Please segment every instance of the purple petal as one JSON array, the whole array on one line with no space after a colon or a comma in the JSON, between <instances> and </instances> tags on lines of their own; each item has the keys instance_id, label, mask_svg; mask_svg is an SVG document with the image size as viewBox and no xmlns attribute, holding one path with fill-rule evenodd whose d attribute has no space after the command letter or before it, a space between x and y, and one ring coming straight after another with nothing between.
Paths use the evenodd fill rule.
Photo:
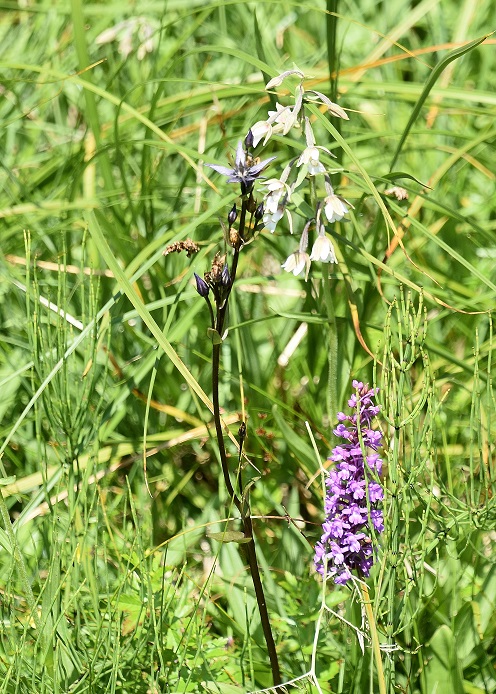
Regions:
<instances>
[{"instance_id":1,"label":"purple petal","mask_svg":"<svg viewBox=\"0 0 496 694\"><path fill-rule=\"evenodd\" d=\"M210 164L208 164L204 165L210 168L225 176L231 176L236 172L231 168L225 167L225 166Z\"/></svg>"},{"instance_id":2,"label":"purple petal","mask_svg":"<svg viewBox=\"0 0 496 694\"><path fill-rule=\"evenodd\" d=\"M240 141L239 141L237 146L235 162L236 162L236 168L239 169L245 166L246 157L242 142Z\"/></svg>"},{"instance_id":3,"label":"purple petal","mask_svg":"<svg viewBox=\"0 0 496 694\"><path fill-rule=\"evenodd\" d=\"M260 173L267 167L269 163L276 159L276 156L273 156L251 167L250 166L249 173L250 171L250 176L256 177Z\"/></svg>"},{"instance_id":4,"label":"purple petal","mask_svg":"<svg viewBox=\"0 0 496 694\"><path fill-rule=\"evenodd\" d=\"M352 578L352 571L359 571L362 576L368 576L374 561L374 547L369 534L373 527L378 534L384 531L383 511L380 507L384 494L382 486L376 480L371 480L369 470L380 476L383 462L378 453L372 452L364 454L364 447L375 452L382 442L382 432L371 428L372 421L381 408L373 402L378 390L355 380L353 386L356 392L351 395L348 403L352 411L349 415L338 413L338 423L333 433L345 440L334 448L329 458L335 464L326 477L326 495L324 501L325 520L323 524L321 542L316 544L314 561L316 569L322 576L326 576L338 584L344 584Z\"/></svg>"}]
</instances>

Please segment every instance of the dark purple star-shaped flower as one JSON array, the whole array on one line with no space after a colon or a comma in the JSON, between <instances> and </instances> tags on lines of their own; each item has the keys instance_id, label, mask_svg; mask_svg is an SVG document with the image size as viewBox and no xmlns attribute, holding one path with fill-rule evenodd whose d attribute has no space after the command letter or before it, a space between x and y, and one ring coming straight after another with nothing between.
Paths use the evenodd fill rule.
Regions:
<instances>
[{"instance_id":1,"label":"dark purple star-shaped flower","mask_svg":"<svg viewBox=\"0 0 496 694\"><path fill-rule=\"evenodd\" d=\"M244 194L250 191L254 182L273 159L277 157L271 157L261 162L252 159L246 152L241 141L239 141L236 152L235 164L233 168L229 168L224 166L211 164L206 165L221 174L227 177L229 183L241 183L242 193Z\"/></svg>"}]
</instances>

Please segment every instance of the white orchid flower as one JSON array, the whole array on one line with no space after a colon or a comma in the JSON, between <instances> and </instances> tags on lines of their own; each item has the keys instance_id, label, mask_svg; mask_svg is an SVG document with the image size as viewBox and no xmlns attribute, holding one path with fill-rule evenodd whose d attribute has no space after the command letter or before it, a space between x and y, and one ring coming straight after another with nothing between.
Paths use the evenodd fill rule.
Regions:
<instances>
[{"instance_id":1,"label":"white orchid flower","mask_svg":"<svg viewBox=\"0 0 496 694\"><path fill-rule=\"evenodd\" d=\"M345 203L340 197L333 193L327 196L324 200L324 212L329 223L341 220L348 212L348 208Z\"/></svg>"},{"instance_id":2,"label":"white orchid flower","mask_svg":"<svg viewBox=\"0 0 496 694\"><path fill-rule=\"evenodd\" d=\"M298 276L305 269L305 282L307 279L311 261L308 253L297 250L287 258L287 260L283 263L281 267L288 272L291 272L294 276Z\"/></svg>"},{"instance_id":3,"label":"white orchid flower","mask_svg":"<svg viewBox=\"0 0 496 694\"><path fill-rule=\"evenodd\" d=\"M284 207L280 206L273 212L264 212L263 221L264 227L268 229L273 234L277 225L277 224L284 215Z\"/></svg>"},{"instance_id":4,"label":"white orchid flower","mask_svg":"<svg viewBox=\"0 0 496 694\"><path fill-rule=\"evenodd\" d=\"M326 169L319 159L319 148L315 146L311 146L306 148L305 148L298 160L297 167L304 165L306 165L309 175L315 175L325 173Z\"/></svg>"},{"instance_id":5,"label":"white orchid flower","mask_svg":"<svg viewBox=\"0 0 496 694\"><path fill-rule=\"evenodd\" d=\"M265 146L267 142L270 138L273 132L272 125L267 121L257 121L250 129L253 136L253 147L256 147L263 138L263 146Z\"/></svg>"},{"instance_id":6,"label":"white orchid flower","mask_svg":"<svg viewBox=\"0 0 496 694\"><path fill-rule=\"evenodd\" d=\"M288 201L290 197L290 189L288 185L280 179L272 178L262 183L261 185L267 188L267 193L264 199L264 210L269 213L275 213L279 205L279 201L283 195L287 195L286 201Z\"/></svg>"},{"instance_id":7,"label":"white orchid flower","mask_svg":"<svg viewBox=\"0 0 496 694\"><path fill-rule=\"evenodd\" d=\"M310 257L310 261L317 261L333 263L337 263L333 244L325 232L324 226L321 224L316 241L314 243Z\"/></svg>"}]
</instances>

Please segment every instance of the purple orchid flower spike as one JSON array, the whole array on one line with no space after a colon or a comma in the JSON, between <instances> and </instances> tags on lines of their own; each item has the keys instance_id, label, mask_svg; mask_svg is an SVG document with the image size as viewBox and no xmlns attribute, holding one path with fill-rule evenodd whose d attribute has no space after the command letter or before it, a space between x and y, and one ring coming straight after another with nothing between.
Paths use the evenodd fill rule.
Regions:
<instances>
[{"instance_id":1,"label":"purple orchid flower spike","mask_svg":"<svg viewBox=\"0 0 496 694\"><path fill-rule=\"evenodd\" d=\"M336 584L344 584L353 578L352 570L358 572L359 577L368 577L374 561L373 528L377 534L384 530L382 509L383 489L377 480L382 470L382 460L376 452L382 441L381 432L370 429L372 419L378 414L380 407L372 403L378 391L354 379L353 384L355 391L347 403L354 412L350 415L338 413L339 424L333 433L345 441L333 449L330 459L337 464L329 473L326 480L327 491L324 506L326 515L321 540L316 544L314 563L317 571L323 576L333 579Z\"/></svg>"},{"instance_id":2,"label":"purple orchid flower spike","mask_svg":"<svg viewBox=\"0 0 496 694\"><path fill-rule=\"evenodd\" d=\"M239 140L236 152L235 164L233 168L229 168L224 166L211 164L205 164L210 168L227 177L229 183L241 183L242 193L245 194L250 191L253 186L254 181L259 177L262 172L276 157L271 157L261 162L257 162L247 155L243 147L243 143Z\"/></svg>"}]
</instances>

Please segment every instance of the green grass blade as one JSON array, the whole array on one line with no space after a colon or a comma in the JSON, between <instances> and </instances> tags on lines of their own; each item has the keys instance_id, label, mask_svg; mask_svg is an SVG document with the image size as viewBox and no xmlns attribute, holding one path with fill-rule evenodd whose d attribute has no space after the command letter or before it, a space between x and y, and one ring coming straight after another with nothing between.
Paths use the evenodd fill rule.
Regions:
<instances>
[{"instance_id":1,"label":"green grass blade","mask_svg":"<svg viewBox=\"0 0 496 694\"><path fill-rule=\"evenodd\" d=\"M435 66L425 84L421 94L412 111L409 119L401 136L396 150L388 170L392 171L405 142L412 127L417 118L424 103L441 74L448 65L454 60L468 53L478 46L488 38L489 34L487 34L463 46L452 51L447 55Z\"/></svg>"}]
</instances>

